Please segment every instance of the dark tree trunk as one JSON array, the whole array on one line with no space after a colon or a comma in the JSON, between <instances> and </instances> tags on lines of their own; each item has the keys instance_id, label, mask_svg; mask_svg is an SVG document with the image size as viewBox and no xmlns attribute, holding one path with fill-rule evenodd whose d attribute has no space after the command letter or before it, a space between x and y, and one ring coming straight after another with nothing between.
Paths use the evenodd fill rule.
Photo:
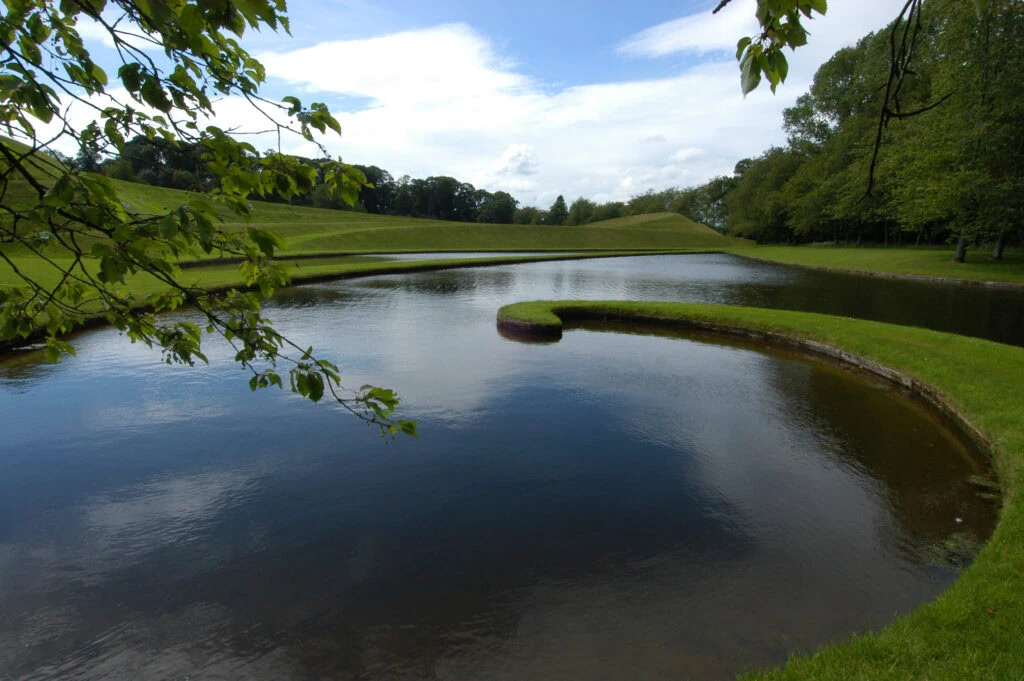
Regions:
<instances>
[{"instance_id":1,"label":"dark tree trunk","mask_svg":"<svg viewBox=\"0 0 1024 681\"><path fill-rule=\"evenodd\" d=\"M954 262L959 263L964 263L965 261L968 243L966 238L961 237L958 239L956 251L954 258Z\"/></svg>"},{"instance_id":2,"label":"dark tree trunk","mask_svg":"<svg viewBox=\"0 0 1024 681\"><path fill-rule=\"evenodd\" d=\"M991 255L991 259L995 261L1001 261L1003 258L1003 253L1007 244L1009 235L1009 231L1002 231L999 237Z\"/></svg>"}]
</instances>

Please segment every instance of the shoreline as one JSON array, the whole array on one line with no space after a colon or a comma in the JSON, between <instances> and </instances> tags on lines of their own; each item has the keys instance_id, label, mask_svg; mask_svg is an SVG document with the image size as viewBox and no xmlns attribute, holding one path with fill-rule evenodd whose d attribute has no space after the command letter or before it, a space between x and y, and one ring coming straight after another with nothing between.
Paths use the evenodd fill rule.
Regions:
<instances>
[{"instance_id":1,"label":"shoreline","mask_svg":"<svg viewBox=\"0 0 1024 681\"><path fill-rule=\"evenodd\" d=\"M538 301L504 306L498 313L496 325L503 335L553 343L561 335L563 323L578 321L628 321L707 333L790 349L873 374L933 406L952 421L992 462L1003 501L996 529L969 566L951 587L932 601L896 618L880 631L858 633L841 642L792 656L784 666L747 673L741 679L806 680L862 678L895 680L918 679L944 680L1014 678L1024 666L1024 651L1018 639L1024 623L1024 504L1017 493L1024 482L1024 349L930 330L809 313L712 305L615 301Z\"/></svg>"},{"instance_id":2,"label":"shoreline","mask_svg":"<svg viewBox=\"0 0 1024 681\"><path fill-rule=\"evenodd\" d=\"M1024 283L1006 282L978 279L969 279L886 272L874 270L863 270L798 263L780 260L729 250L722 250L723 253L758 262L788 266L818 271L836 273L876 277L888 279L914 281L939 284L977 286L997 289L1016 290L1024 291Z\"/></svg>"}]
</instances>

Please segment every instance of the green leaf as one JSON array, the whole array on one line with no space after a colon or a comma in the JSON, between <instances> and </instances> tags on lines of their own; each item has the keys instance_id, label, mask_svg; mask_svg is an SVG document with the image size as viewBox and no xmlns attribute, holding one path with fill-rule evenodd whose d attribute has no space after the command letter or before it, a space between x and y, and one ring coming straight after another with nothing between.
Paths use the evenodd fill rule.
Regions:
<instances>
[{"instance_id":1,"label":"green leaf","mask_svg":"<svg viewBox=\"0 0 1024 681\"><path fill-rule=\"evenodd\" d=\"M743 94L746 95L756 89L761 79L761 71L754 58L748 53L741 65L741 86Z\"/></svg>"},{"instance_id":2,"label":"green leaf","mask_svg":"<svg viewBox=\"0 0 1024 681\"><path fill-rule=\"evenodd\" d=\"M301 101L297 98L293 96L285 96L282 101L289 104L288 115L292 116L300 112L302 109Z\"/></svg>"},{"instance_id":3,"label":"green leaf","mask_svg":"<svg viewBox=\"0 0 1024 681\"><path fill-rule=\"evenodd\" d=\"M286 248L286 242L278 235L272 231L253 228L246 228L250 238L267 257L273 257L275 253L275 249L282 249Z\"/></svg>"},{"instance_id":4,"label":"green leaf","mask_svg":"<svg viewBox=\"0 0 1024 681\"><path fill-rule=\"evenodd\" d=\"M752 37L744 37L739 40L737 45L736 56L737 60L740 60L746 48L750 45L752 41Z\"/></svg>"}]
</instances>

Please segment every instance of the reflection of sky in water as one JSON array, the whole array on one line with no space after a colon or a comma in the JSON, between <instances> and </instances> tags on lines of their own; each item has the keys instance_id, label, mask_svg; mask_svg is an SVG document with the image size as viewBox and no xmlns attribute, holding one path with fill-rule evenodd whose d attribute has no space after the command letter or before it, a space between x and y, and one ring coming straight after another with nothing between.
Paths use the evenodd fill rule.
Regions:
<instances>
[{"instance_id":1,"label":"reflection of sky in water","mask_svg":"<svg viewBox=\"0 0 1024 681\"><path fill-rule=\"evenodd\" d=\"M728 301L742 277L769 291L801 276L779 268L752 269L724 256L534 264L375 278L284 291L269 312L282 330L341 365L347 384L370 382L399 389L406 415L421 420L422 438L383 445L374 433L328 404L313 406L278 390L252 394L225 346L210 343L211 367L165 367L157 354L106 329L78 337L79 357L46 367L24 357L0 366L0 403L5 435L0 445L0 609L5 613L0 652L14 678L302 678L310 672L329 678L621 678L642 669L646 678L721 677L884 621L937 592L955 573L922 562L920 548L951 537L958 516L975 542L990 530L994 515L962 482L977 466L917 408L844 372L739 348L666 338L572 331L554 345L524 345L502 339L493 326L498 305L527 298L691 297Z\"/></svg>"}]
</instances>

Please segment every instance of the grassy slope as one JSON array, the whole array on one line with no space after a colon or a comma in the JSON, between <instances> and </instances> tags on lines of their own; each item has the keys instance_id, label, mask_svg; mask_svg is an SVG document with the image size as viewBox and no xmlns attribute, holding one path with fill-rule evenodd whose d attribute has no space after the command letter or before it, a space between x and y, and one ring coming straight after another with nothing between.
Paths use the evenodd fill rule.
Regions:
<instances>
[{"instance_id":1,"label":"grassy slope","mask_svg":"<svg viewBox=\"0 0 1024 681\"><path fill-rule=\"evenodd\" d=\"M580 227L501 225L450 222L291 206L253 201L252 224L272 229L288 242L288 254L327 253L426 252L430 251L595 250L711 249L740 245L742 241L725 237L707 227L671 213L630 217ZM157 212L182 204L186 196L184 192L126 182L117 182L118 190L133 208L141 212ZM228 226L240 227L244 224L235 217L225 215Z\"/></svg>"},{"instance_id":2,"label":"grassy slope","mask_svg":"<svg viewBox=\"0 0 1024 681\"><path fill-rule=\"evenodd\" d=\"M289 244L281 256L295 282L389 272L402 272L467 265L455 259L420 264L348 257L347 253L528 250L537 252L600 251L602 255L671 250L712 250L739 243L675 214L667 214L632 217L585 227L522 226L461 223L370 215L363 213L315 209L254 201L250 223L275 230ZM137 213L157 213L169 210L189 200L186 192L127 182L115 182L123 201ZM236 264L212 262L183 270L182 282L215 289L243 284ZM19 246L0 244L1 248L19 270L40 283L52 285L59 279L59 271ZM140 275L128 281L128 291L140 298L164 288L151 277ZM29 201L34 194L27 182L12 183L6 200L11 205ZM17 284L17 277L8 263L0 261L0 284ZM504 257L495 259L473 259L473 266L524 261L523 258ZM227 228L241 228L246 224L233 215L225 214ZM56 251L51 257L64 265L70 260ZM193 261L215 259L219 254L196 255ZM47 161L44 168L49 175L54 163L49 157L40 157ZM289 255L304 256L304 260L288 260Z\"/></svg>"},{"instance_id":3,"label":"grassy slope","mask_svg":"<svg viewBox=\"0 0 1024 681\"><path fill-rule=\"evenodd\" d=\"M561 317L604 316L680 323L687 320L817 341L898 371L930 387L991 443L991 451L1004 495L1004 505L997 530L970 567L949 591L878 633L857 636L848 642L827 647L812 656L794 658L783 668L750 674L750 679L836 681L850 680L1007 681L1024 679L1024 504L1017 493L1024 481L1024 349L934 331L823 315L762 309L668 303L594 302L562 302L520 303L500 310L499 320L561 328Z\"/></svg>"},{"instance_id":4,"label":"grassy slope","mask_svg":"<svg viewBox=\"0 0 1024 681\"><path fill-rule=\"evenodd\" d=\"M737 255L795 265L867 273L1018 284L1024 284L1024 251L1008 249L1002 262L989 261L987 251L969 250L967 262L961 264L953 263L953 250L910 248L878 248L783 246L745 246L729 250Z\"/></svg>"}]
</instances>

